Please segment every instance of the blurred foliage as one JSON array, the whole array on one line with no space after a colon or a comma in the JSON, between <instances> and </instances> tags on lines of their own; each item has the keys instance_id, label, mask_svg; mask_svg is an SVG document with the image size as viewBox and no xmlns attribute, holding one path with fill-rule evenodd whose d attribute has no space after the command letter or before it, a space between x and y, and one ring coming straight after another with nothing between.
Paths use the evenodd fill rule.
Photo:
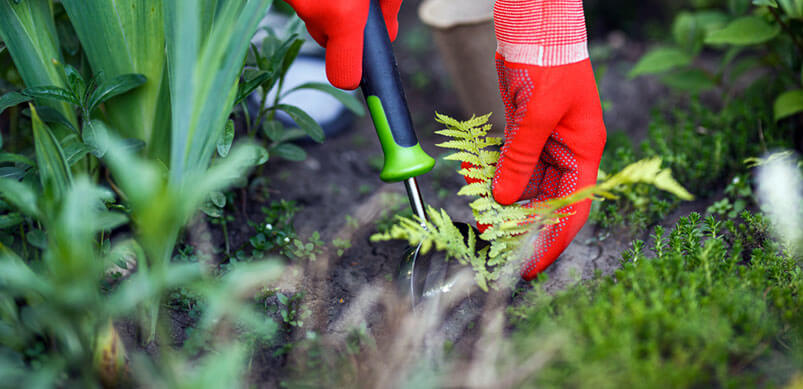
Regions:
<instances>
[{"instance_id":1,"label":"blurred foliage","mask_svg":"<svg viewBox=\"0 0 803 389\"><path fill-rule=\"evenodd\" d=\"M253 290L280 276L280 266L274 262L264 262L240 268L219 279L206 275L200 262L151 266L147 259L149 239L119 239L108 247L103 234L126 222L126 215L114 210L114 196L109 190L95 185L85 176L78 176L59 197L37 196L27 184L4 179L0 188L3 198L43 225L45 237L40 247L27 247L28 257L22 258L4 244L0 247L0 378L6 385L21 387L117 386L129 382L142 386L160 386L166 379L173 388L181 382L194 382L196 374L208 374L196 371L187 376L189 365L200 363L213 363L216 379L195 387L216 387L222 380L228 384L237 383L243 374L244 364L233 366L219 363L220 355L239 354L247 350L235 333L226 334L226 328L232 325L267 338L275 331L275 325L261 317L249 304ZM195 347L161 347L158 356L145 356L144 351L124 348L116 321L141 320L147 338L154 301L158 303L171 291L183 288L203 297L208 307L198 319L197 329L187 345L202 343L209 345L211 353L200 355ZM173 344L167 323L161 323L153 331L160 344ZM113 275L132 271L135 264L136 273L118 282ZM131 164L132 173L147 175L137 164ZM112 147L110 153L126 153ZM237 175L229 167L225 175ZM162 228L154 226L153 231L165 233ZM144 184L142 190L156 189Z\"/></svg>"},{"instance_id":2,"label":"blurred foliage","mask_svg":"<svg viewBox=\"0 0 803 389\"><path fill-rule=\"evenodd\" d=\"M234 107L254 91L265 93L275 84L281 84L303 41L295 34L283 39L271 33L259 49L248 44L271 1L267 0L220 2L213 0L144 0L102 1L0 0L0 92L1 133L0 140L0 357L0 379L6 385L22 387L86 387L132 385L146 387L240 387L252 347L271 338L277 326L253 300L262 286L278 277L280 267L276 261L257 261L225 267L223 272L210 271L208 262L187 250L177 256L189 260L173 260L176 245L190 219L201 210L225 223L226 188L245 183L250 169L269 160L266 148L234 139L241 120L231 120ZM274 111L284 110L300 125L298 129L271 128L266 134L271 152L286 159L299 160L306 155L288 141L306 136L323 141L321 127L299 108L281 103L281 97L300 89L324 90L354 109L357 100L328 86L307 85L281 93L259 112L272 122ZM193 324L180 342L170 330L172 318L163 312L166 307L191 313ZM318 254L320 242L291 239L280 253L307 258ZM143 349L156 344L159 352L148 354Z\"/></svg>"},{"instance_id":3,"label":"blurred foliage","mask_svg":"<svg viewBox=\"0 0 803 389\"><path fill-rule=\"evenodd\" d=\"M803 15L803 0L732 0L724 4L696 4L696 9L677 12L672 25L671 41L646 53L630 72L631 77L647 74L660 74L662 82L673 88L686 92L697 93L718 88L726 101L745 87L758 84L774 93L774 120L781 120L803 111ZM705 48L719 57L708 66L696 60Z\"/></svg>"}]
</instances>

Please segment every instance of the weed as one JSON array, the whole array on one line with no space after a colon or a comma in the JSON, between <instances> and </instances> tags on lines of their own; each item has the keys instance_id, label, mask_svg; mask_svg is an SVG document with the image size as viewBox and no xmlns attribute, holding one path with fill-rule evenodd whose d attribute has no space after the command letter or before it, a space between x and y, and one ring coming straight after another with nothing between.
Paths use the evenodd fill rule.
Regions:
<instances>
[{"instance_id":1,"label":"weed","mask_svg":"<svg viewBox=\"0 0 803 389\"><path fill-rule=\"evenodd\" d=\"M265 299L265 309L268 314L278 314L281 318L283 323L289 327L303 327L304 322L312 313L302 305L304 294L300 292L298 293L285 294L277 291L274 295L276 300L269 298Z\"/></svg>"},{"instance_id":2,"label":"weed","mask_svg":"<svg viewBox=\"0 0 803 389\"><path fill-rule=\"evenodd\" d=\"M335 239L332 241L332 245L337 249L337 256L342 256L346 250L347 250L352 246L351 241L344 239Z\"/></svg>"},{"instance_id":3,"label":"weed","mask_svg":"<svg viewBox=\"0 0 803 389\"><path fill-rule=\"evenodd\" d=\"M364 109L354 96L325 83L311 82L300 85L289 90L284 90L284 84L288 69L297 57L304 42L302 38L303 24L300 18L294 16L281 33L265 27L267 34L259 46L252 45L247 57L243 73L243 78L235 105L240 105L240 112L246 124L246 133L254 140L259 135L265 142L269 153L290 161L301 161L307 158L306 152L292 142L308 137L318 142L322 142L325 136L322 128L305 112L297 107L281 103L282 99L295 92L306 90L314 90L326 93L338 100L348 109L360 116L364 115ZM259 96L256 117L251 119L246 99L255 90ZM276 114L279 110L293 119L298 128L287 128L278 120ZM274 91L273 101L269 101L269 92Z\"/></svg>"},{"instance_id":4,"label":"weed","mask_svg":"<svg viewBox=\"0 0 803 389\"><path fill-rule=\"evenodd\" d=\"M709 206L705 213L717 215L721 217L734 218L741 214L752 201L753 194L748 177L745 175L737 175L728 185L725 189L725 197Z\"/></svg>"}]
</instances>

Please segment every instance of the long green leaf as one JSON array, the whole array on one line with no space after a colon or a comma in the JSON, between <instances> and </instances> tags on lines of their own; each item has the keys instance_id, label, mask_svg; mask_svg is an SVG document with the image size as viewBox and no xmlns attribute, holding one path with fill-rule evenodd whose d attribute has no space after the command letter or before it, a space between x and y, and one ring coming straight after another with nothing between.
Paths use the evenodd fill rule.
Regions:
<instances>
[{"instance_id":1,"label":"long green leaf","mask_svg":"<svg viewBox=\"0 0 803 389\"><path fill-rule=\"evenodd\" d=\"M786 92L777 97L774 103L774 116L776 121L777 121L803 111L803 88Z\"/></svg>"},{"instance_id":2,"label":"long green leaf","mask_svg":"<svg viewBox=\"0 0 803 389\"><path fill-rule=\"evenodd\" d=\"M23 1L5 0L0 0L0 34L10 53L15 65L27 87L50 86L66 87L66 83L56 63L63 63L53 17L53 7L50 0L27 0ZM49 102L48 104L57 109L76 126L77 120L72 108L68 104L61 102Z\"/></svg>"},{"instance_id":3,"label":"long green leaf","mask_svg":"<svg viewBox=\"0 0 803 389\"><path fill-rule=\"evenodd\" d=\"M147 143L147 152L160 158L167 160L167 148L158 139L166 139L169 131L169 105L167 86L163 10L162 0L62 0L63 4L79 38L94 73L102 72L108 80L126 74L142 74L147 80L142 86L126 94L117 96L106 102L106 113L110 126L120 132L122 137L140 139Z\"/></svg>"},{"instance_id":4,"label":"long green leaf","mask_svg":"<svg viewBox=\"0 0 803 389\"><path fill-rule=\"evenodd\" d=\"M721 29L716 30L709 32L705 38L705 44L753 45L766 42L772 39L780 33L780 26L770 24L760 17L752 16L746 16L734 20Z\"/></svg>"},{"instance_id":5,"label":"long green leaf","mask_svg":"<svg viewBox=\"0 0 803 389\"><path fill-rule=\"evenodd\" d=\"M179 183L192 171L205 170L216 147L237 94L237 80L250 39L271 0L256 0L219 2L211 0L175 0L164 2L165 24L172 108L172 131L170 161L170 180ZM208 29L206 27L210 20L209 11L216 10Z\"/></svg>"},{"instance_id":6,"label":"long green leaf","mask_svg":"<svg viewBox=\"0 0 803 389\"><path fill-rule=\"evenodd\" d=\"M655 48L643 56L628 74L629 79L645 74L652 74L665 72L672 69L685 66L690 63L692 58L682 50L672 47Z\"/></svg>"},{"instance_id":7,"label":"long green leaf","mask_svg":"<svg viewBox=\"0 0 803 389\"><path fill-rule=\"evenodd\" d=\"M69 129L73 132L77 134L78 132L77 128L73 127L73 123L71 123L60 111L48 106L42 105L37 108L37 112L41 119L46 123L55 123L60 124Z\"/></svg>"},{"instance_id":8,"label":"long green leaf","mask_svg":"<svg viewBox=\"0 0 803 389\"><path fill-rule=\"evenodd\" d=\"M80 103L77 97L70 91L64 88L53 86L39 86L23 89L22 94L39 99L64 102L65 103L79 105Z\"/></svg>"},{"instance_id":9,"label":"long green leaf","mask_svg":"<svg viewBox=\"0 0 803 389\"><path fill-rule=\"evenodd\" d=\"M0 163L18 163L27 165L31 166L35 166L35 162L23 155L4 152L0 152Z\"/></svg>"},{"instance_id":10,"label":"long green leaf","mask_svg":"<svg viewBox=\"0 0 803 389\"><path fill-rule=\"evenodd\" d=\"M0 97L0 114L8 108L19 104L24 102L31 101L32 97L24 95L20 93L16 92L10 92Z\"/></svg>"},{"instance_id":11,"label":"long green leaf","mask_svg":"<svg viewBox=\"0 0 803 389\"><path fill-rule=\"evenodd\" d=\"M245 71L246 77L243 83L240 83L234 105L238 105L246 98L257 88L262 84L267 81L274 77L273 73L264 71L258 71L256 75L252 77L248 77L248 71Z\"/></svg>"},{"instance_id":12,"label":"long green leaf","mask_svg":"<svg viewBox=\"0 0 803 389\"><path fill-rule=\"evenodd\" d=\"M66 159L58 141L53 134L48 126L41 120L33 106L31 107L34 140L37 164L41 182L46 194L52 194L54 199L61 199L67 192L72 181L72 177L69 165Z\"/></svg>"},{"instance_id":13,"label":"long green leaf","mask_svg":"<svg viewBox=\"0 0 803 389\"><path fill-rule=\"evenodd\" d=\"M274 108L283 111L289 115L301 129L305 131L312 139L319 143L323 142L325 138L325 134L322 128L316 121L300 108L291 105L283 104L279 104Z\"/></svg>"}]
</instances>

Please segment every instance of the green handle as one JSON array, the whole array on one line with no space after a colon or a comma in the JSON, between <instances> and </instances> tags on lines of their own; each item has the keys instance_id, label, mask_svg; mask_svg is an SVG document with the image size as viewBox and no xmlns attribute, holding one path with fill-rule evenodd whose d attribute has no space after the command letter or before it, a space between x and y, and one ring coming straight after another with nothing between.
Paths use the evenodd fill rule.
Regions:
<instances>
[{"instance_id":1,"label":"green handle","mask_svg":"<svg viewBox=\"0 0 803 389\"><path fill-rule=\"evenodd\" d=\"M384 164L379 178L386 182L398 182L427 173L434 167L435 160L424 151L419 143L406 147L398 144L394 138L389 122L381 101L377 96L367 96L366 101L384 153Z\"/></svg>"},{"instance_id":2,"label":"green handle","mask_svg":"<svg viewBox=\"0 0 803 389\"><path fill-rule=\"evenodd\" d=\"M384 153L384 165L380 174L382 180L388 182L398 182L427 173L434 167L435 160L422 149L415 134L400 79L385 23L377 0L371 0L369 14L364 33L363 72L361 86Z\"/></svg>"}]
</instances>

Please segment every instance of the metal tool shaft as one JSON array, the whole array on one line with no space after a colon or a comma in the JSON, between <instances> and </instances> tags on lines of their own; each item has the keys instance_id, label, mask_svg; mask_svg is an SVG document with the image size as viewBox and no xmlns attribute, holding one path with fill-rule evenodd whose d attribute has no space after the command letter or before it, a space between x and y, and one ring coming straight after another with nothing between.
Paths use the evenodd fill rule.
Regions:
<instances>
[{"instance_id":1,"label":"metal tool shaft","mask_svg":"<svg viewBox=\"0 0 803 389\"><path fill-rule=\"evenodd\" d=\"M422 197L415 177L411 177L404 181L411 207L415 215L416 215L422 220L422 224L428 220Z\"/></svg>"}]
</instances>

